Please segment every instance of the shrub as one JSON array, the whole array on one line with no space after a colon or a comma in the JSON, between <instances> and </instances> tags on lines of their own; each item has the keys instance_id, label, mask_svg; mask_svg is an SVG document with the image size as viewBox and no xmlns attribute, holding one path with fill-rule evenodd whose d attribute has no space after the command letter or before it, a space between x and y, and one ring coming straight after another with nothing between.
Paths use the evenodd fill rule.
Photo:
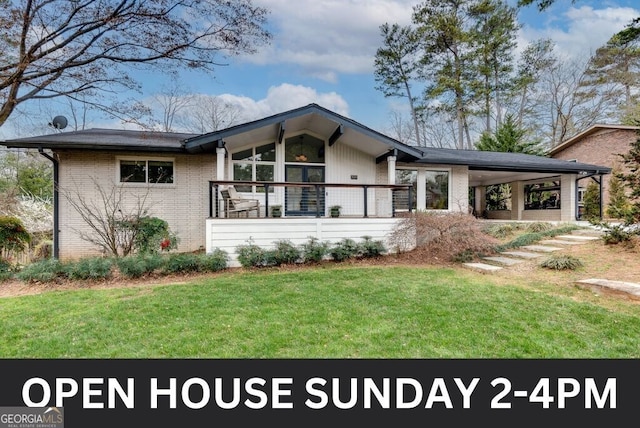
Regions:
<instances>
[{"instance_id":1,"label":"shrub","mask_svg":"<svg viewBox=\"0 0 640 428\"><path fill-rule=\"evenodd\" d=\"M265 250L256 245L250 240L247 244L236 247L237 261L244 267L260 267L265 265Z\"/></svg>"},{"instance_id":2,"label":"shrub","mask_svg":"<svg viewBox=\"0 0 640 428\"><path fill-rule=\"evenodd\" d=\"M54 281L66 276L65 265L57 259L49 259L47 260L39 261L26 266L15 275L17 279L27 282L49 282Z\"/></svg>"},{"instance_id":3,"label":"shrub","mask_svg":"<svg viewBox=\"0 0 640 428\"><path fill-rule=\"evenodd\" d=\"M302 245L302 258L305 263L312 262L318 263L318 262L322 261L329 251L329 244L326 242L320 242L317 238L313 237L309 237L308 241Z\"/></svg>"},{"instance_id":4,"label":"shrub","mask_svg":"<svg viewBox=\"0 0 640 428\"><path fill-rule=\"evenodd\" d=\"M0 259L0 282L3 281L10 279L13 275L13 270L11 265L8 261Z\"/></svg>"},{"instance_id":5,"label":"shrub","mask_svg":"<svg viewBox=\"0 0 640 428\"><path fill-rule=\"evenodd\" d=\"M535 233L543 232L552 229L552 225L550 223L544 222L536 222L529 224L526 229L528 232Z\"/></svg>"},{"instance_id":6,"label":"shrub","mask_svg":"<svg viewBox=\"0 0 640 428\"><path fill-rule=\"evenodd\" d=\"M609 245L613 245L623 243L630 243L634 235L638 234L637 231L624 225L620 224L611 224L604 222L597 223L593 223L605 229L602 238L605 244Z\"/></svg>"},{"instance_id":7,"label":"shrub","mask_svg":"<svg viewBox=\"0 0 640 428\"><path fill-rule=\"evenodd\" d=\"M43 260L51 258L53 254L53 242L50 240L43 240L36 245L33 251L32 260L35 261Z\"/></svg>"},{"instance_id":8,"label":"shrub","mask_svg":"<svg viewBox=\"0 0 640 428\"><path fill-rule=\"evenodd\" d=\"M552 255L547 258L540 263L540 266L548 269L559 270L574 270L584 265L579 259L569 255Z\"/></svg>"},{"instance_id":9,"label":"shrub","mask_svg":"<svg viewBox=\"0 0 640 428\"><path fill-rule=\"evenodd\" d=\"M90 258L85 258L68 264L65 270L69 279L78 280L83 280L92 279L96 280L109 278L112 274L113 260L109 258L97 257Z\"/></svg>"},{"instance_id":10,"label":"shrub","mask_svg":"<svg viewBox=\"0 0 640 428\"><path fill-rule=\"evenodd\" d=\"M492 253L497 243L496 239L482 232L481 223L474 216L464 213L439 213L423 211L419 211L400 220L390 234L389 242L397 249L404 248L413 240L415 244L414 254L416 258L429 258L452 261L458 254L468 251L482 253Z\"/></svg>"},{"instance_id":11,"label":"shrub","mask_svg":"<svg viewBox=\"0 0 640 428\"><path fill-rule=\"evenodd\" d=\"M161 255L147 254L145 255L134 255L118 258L116 263L120 273L125 277L130 278L138 278L152 273L163 266L164 262L164 258Z\"/></svg>"},{"instance_id":12,"label":"shrub","mask_svg":"<svg viewBox=\"0 0 640 428\"><path fill-rule=\"evenodd\" d=\"M533 244L541 240L546 237L551 237L570 232L580 228L575 225L567 225L539 232L523 234L508 242L495 247L497 251L503 251L505 250L519 247Z\"/></svg>"},{"instance_id":13,"label":"shrub","mask_svg":"<svg viewBox=\"0 0 640 428\"><path fill-rule=\"evenodd\" d=\"M136 230L134 242L134 248L136 252L143 253L157 253L161 251L168 251L177 247L177 237L171 231L167 222L159 218L146 216L137 219L134 226Z\"/></svg>"},{"instance_id":14,"label":"shrub","mask_svg":"<svg viewBox=\"0 0 640 428\"><path fill-rule=\"evenodd\" d=\"M226 269L228 265L229 257L226 251L219 249L214 249L213 253L203 254L198 255L198 270L202 272L215 272Z\"/></svg>"},{"instance_id":15,"label":"shrub","mask_svg":"<svg viewBox=\"0 0 640 428\"><path fill-rule=\"evenodd\" d=\"M352 239L348 238L345 238L335 244L330 248L329 252L332 258L336 261L342 261L360 256L362 254L362 250L361 246Z\"/></svg>"},{"instance_id":16,"label":"shrub","mask_svg":"<svg viewBox=\"0 0 640 428\"><path fill-rule=\"evenodd\" d=\"M383 242L379 240L374 240L369 236L364 236L363 241L359 244L362 257L371 258L378 257L386 253L386 249Z\"/></svg>"},{"instance_id":17,"label":"shrub","mask_svg":"<svg viewBox=\"0 0 640 428\"><path fill-rule=\"evenodd\" d=\"M288 240L280 240L275 243L275 249L269 252L272 254L273 261L272 259L273 264L277 265L286 264L292 264L300 261L302 254L301 250L296 247Z\"/></svg>"},{"instance_id":18,"label":"shrub","mask_svg":"<svg viewBox=\"0 0 640 428\"><path fill-rule=\"evenodd\" d=\"M517 224L511 223L504 224L492 224L487 226L482 229L483 232L493 237L498 239L502 239L513 234L519 227Z\"/></svg>"},{"instance_id":19,"label":"shrub","mask_svg":"<svg viewBox=\"0 0 640 428\"><path fill-rule=\"evenodd\" d=\"M0 258L8 258L12 255L23 252L31 241L31 236L23 225L21 220L15 217L9 216L0 216Z\"/></svg>"},{"instance_id":20,"label":"shrub","mask_svg":"<svg viewBox=\"0 0 640 428\"><path fill-rule=\"evenodd\" d=\"M175 254L172 254L168 256L162 270L165 273L180 273L197 272L200 268L200 256L192 253L179 253Z\"/></svg>"}]
</instances>

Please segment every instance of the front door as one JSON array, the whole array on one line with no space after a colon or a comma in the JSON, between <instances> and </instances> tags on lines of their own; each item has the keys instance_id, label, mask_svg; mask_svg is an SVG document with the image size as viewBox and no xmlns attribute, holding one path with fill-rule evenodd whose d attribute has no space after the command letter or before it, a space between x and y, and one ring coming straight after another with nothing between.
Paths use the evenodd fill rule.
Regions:
<instances>
[{"instance_id":1,"label":"front door","mask_svg":"<svg viewBox=\"0 0 640 428\"><path fill-rule=\"evenodd\" d=\"M285 215L294 216L323 216L325 211L325 206L324 187L320 186L308 187L293 187L287 186L285 190ZM285 180L288 182L311 183L325 183L325 166L297 165L285 165Z\"/></svg>"}]
</instances>

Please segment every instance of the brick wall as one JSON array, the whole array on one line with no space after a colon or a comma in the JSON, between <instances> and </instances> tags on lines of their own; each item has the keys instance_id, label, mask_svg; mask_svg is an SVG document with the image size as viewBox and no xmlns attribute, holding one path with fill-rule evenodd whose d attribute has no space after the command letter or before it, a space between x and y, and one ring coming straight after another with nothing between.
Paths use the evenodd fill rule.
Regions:
<instances>
[{"instance_id":1,"label":"brick wall","mask_svg":"<svg viewBox=\"0 0 640 428\"><path fill-rule=\"evenodd\" d=\"M215 155L208 156L204 155L195 156L166 154L158 155L146 153L118 153L68 151L59 153L60 161L60 258L71 259L100 254L96 246L80 238L78 233L91 231L78 213L68 202L67 197L82 196L87 201L101 205L96 183L109 192L117 182L117 157L169 158L174 160L174 170L175 184L163 186L124 186L122 194L125 199L125 205L136 204L141 197L145 197L149 215L158 217L168 222L170 227L179 237L179 251L193 251L205 246L205 221L208 216L208 181L215 178L216 164Z\"/></svg>"},{"instance_id":2,"label":"brick wall","mask_svg":"<svg viewBox=\"0 0 640 428\"><path fill-rule=\"evenodd\" d=\"M566 160L571 160L575 159L579 162L603 166L612 168L617 165L621 165L618 154L628 152L631 143L635 141L638 137L636 130L622 129L604 129L587 136L568 147L551 156L554 158ZM609 173L603 177L603 196L604 208L609 203L609 196L608 185L611 175ZM580 187L586 187L588 184L588 180L581 180L579 183Z\"/></svg>"}]
</instances>

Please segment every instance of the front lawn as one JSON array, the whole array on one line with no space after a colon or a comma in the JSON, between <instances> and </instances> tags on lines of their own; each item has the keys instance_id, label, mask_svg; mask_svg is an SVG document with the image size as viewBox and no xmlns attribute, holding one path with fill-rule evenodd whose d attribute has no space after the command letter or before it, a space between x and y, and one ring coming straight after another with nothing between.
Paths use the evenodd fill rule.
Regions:
<instances>
[{"instance_id":1,"label":"front lawn","mask_svg":"<svg viewBox=\"0 0 640 428\"><path fill-rule=\"evenodd\" d=\"M344 266L330 264L323 267L286 270L271 269L257 272L229 271L183 284L92 290L61 291L0 299L0 358L377 358L640 358L640 305L622 301L602 306L589 298L590 292L571 288L570 292L501 283L492 277L463 270L430 267Z\"/></svg>"}]
</instances>

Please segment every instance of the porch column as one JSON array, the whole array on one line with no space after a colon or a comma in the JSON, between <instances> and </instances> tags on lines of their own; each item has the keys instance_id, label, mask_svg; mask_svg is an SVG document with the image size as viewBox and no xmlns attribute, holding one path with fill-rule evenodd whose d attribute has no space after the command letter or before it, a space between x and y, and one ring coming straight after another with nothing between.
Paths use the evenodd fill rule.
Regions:
<instances>
[{"instance_id":1,"label":"porch column","mask_svg":"<svg viewBox=\"0 0 640 428\"><path fill-rule=\"evenodd\" d=\"M560 198L561 204L560 221L572 222L576 220L576 188L576 180L577 176L574 174L563 174L561 177L561 193Z\"/></svg>"},{"instance_id":2,"label":"porch column","mask_svg":"<svg viewBox=\"0 0 640 428\"><path fill-rule=\"evenodd\" d=\"M511 220L522 220L522 212L524 208L524 185L522 181L511 182L512 195L511 193Z\"/></svg>"},{"instance_id":3,"label":"porch column","mask_svg":"<svg viewBox=\"0 0 640 428\"><path fill-rule=\"evenodd\" d=\"M392 184L392 185L396 184L396 165L397 157L395 156L389 156L387 157L388 167L388 184Z\"/></svg>"},{"instance_id":4,"label":"porch column","mask_svg":"<svg viewBox=\"0 0 640 428\"><path fill-rule=\"evenodd\" d=\"M217 160L216 169L216 180L225 180L225 159L226 149L223 147L216 147L216 157L217 155L216 162Z\"/></svg>"},{"instance_id":5,"label":"porch column","mask_svg":"<svg viewBox=\"0 0 640 428\"><path fill-rule=\"evenodd\" d=\"M476 206L475 207L477 217L482 217L483 213L486 208L486 186L475 186L475 202Z\"/></svg>"}]
</instances>

